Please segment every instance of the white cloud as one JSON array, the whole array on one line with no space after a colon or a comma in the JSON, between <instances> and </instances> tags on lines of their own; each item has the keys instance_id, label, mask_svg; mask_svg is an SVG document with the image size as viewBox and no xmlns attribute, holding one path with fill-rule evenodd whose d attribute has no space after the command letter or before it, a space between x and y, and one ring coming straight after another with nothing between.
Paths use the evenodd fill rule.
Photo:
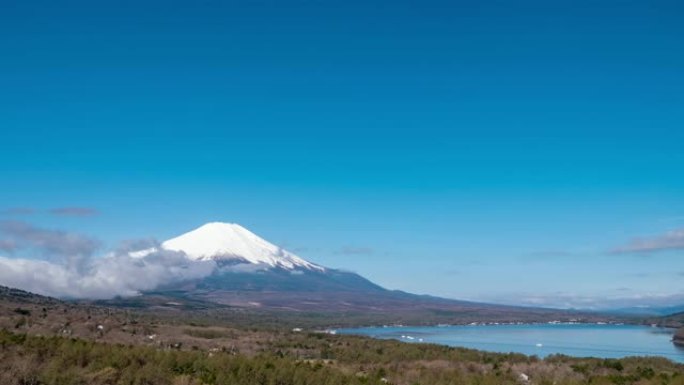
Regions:
<instances>
[{"instance_id":1,"label":"white cloud","mask_svg":"<svg viewBox=\"0 0 684 385\"><path fill-rule=\"evenodd\" d=\"M684 229L676 229L668 232L660 236L648 238L638 238L634 239L629 243L612 250L613 253L626 253L649 252L662 251L669 250L684 249Z\"/></svg>"},{"instance_id":2,"label":"white cloud","mask_svg":"<svg viewBox=\"0 0 684 385\"><path fill-rule=\"evenodd\" d=\"M568 309L603 310L642 307L659 308L680 305L684 302L684 293L644 293L626 294L630 291L623 288L617 288L614 293L604 293L600 295L592 295L558 292L550 294L524 293L511 293L504 295L497 295L474 298L474 300L520 306L542 307Z\"/></svg>"},{"instance_id":3,"label":"white cloud","mask_svg":"<svg viewBox=\"0 0 684 385\"><path fill-rule=\"evenodd\" d=\"M357 246L344 246L338 250L334 251L335 254L344 255L368 255L374 253L374 249L369 247Z\"/></svg>"},{"instance_id":4,"label":"white cloud","mask_svg":"<svg viewBox=\"0 0 684 385\"><path fill-rule=\"evenodd\" d=\"M206 277L216 269L215 261L191 261L183 253L158 249L141 258L133 258L129 252L142 245L153 245L158 243L151 240L133 241L125 242L113 252L101 257L95 257L94 252L101 245L99 241L77 234L38 228L22 222L1 222L0 229L16 246L12 253L19 256L23 252L37 256L37 258L11 258L0 256L0 285L18 288L40 294L59 297L103 299L118 296L129 296L167 284Z\"/></svg>"},{"instance_id":5,"label":"white cloud","mask_svg":"<svg viewBox=\"0 0 684 385\"><path fill-rule=\"evenodd\" d=\"M99 258L93 258L84 263L80 269L70 267L65 264L39 260L0 257L0 284L25 290L40 294L65 298L80 298L103 299L118 296L130 296L138 294L142 291L154 289L162 285L205 277L211 274L216 267L214 261L191 261L182 254L164 251L151 254L143 258L134 258L125 254L110 255Z\"/></svg>"}]
</instances>

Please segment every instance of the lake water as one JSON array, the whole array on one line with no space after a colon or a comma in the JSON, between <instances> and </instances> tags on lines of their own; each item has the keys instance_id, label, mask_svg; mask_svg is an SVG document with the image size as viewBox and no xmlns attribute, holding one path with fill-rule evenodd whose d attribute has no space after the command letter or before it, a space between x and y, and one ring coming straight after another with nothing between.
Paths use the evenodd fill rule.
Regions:
<instances>
[{"instance_id":1,"label":"lake water","mask_svg":"<svg viewBox=\"0 0 684 385\"><path fill-rule=\"evenodd\" d=\"M671 341L674 330L654 327L629 325L567 324L535 324L531 325L496 325L413 327L406 326L398 327L377 327L341 329L337 333L363 335L383 339L395 339L407 342L417 342L432 343L463 347L495 352L515 352L542 357L558 353L571 356L584 357L619 358L627 356L662 356L678 362L684 362L684 349L676 347Z\"/></svg>"}]
</instances>

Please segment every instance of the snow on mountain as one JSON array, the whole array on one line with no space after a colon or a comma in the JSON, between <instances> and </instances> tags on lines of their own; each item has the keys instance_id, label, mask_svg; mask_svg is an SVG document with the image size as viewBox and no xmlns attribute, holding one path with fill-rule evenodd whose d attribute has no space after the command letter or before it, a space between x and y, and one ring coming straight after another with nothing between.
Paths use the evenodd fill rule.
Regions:
<instances>
[{"instance_id":1,"label":"snow on mountain","mask_svg":"<svg viewBox=\"0 0 684 385\"><path fill-rule=\"evenodd\" d=\"M309 262L288 251L281 248L269 242L241 226L233 223L211 222L196 229L166 241L161 244L162 249L183 252L192 260L205 260L228 261L234 260L248 263L266 265L291 270L299 268L311 270L325 271L323 267ZM141 256L147 253L147 250L130 254L136 256Z\"/></svg>"}]
</instances>

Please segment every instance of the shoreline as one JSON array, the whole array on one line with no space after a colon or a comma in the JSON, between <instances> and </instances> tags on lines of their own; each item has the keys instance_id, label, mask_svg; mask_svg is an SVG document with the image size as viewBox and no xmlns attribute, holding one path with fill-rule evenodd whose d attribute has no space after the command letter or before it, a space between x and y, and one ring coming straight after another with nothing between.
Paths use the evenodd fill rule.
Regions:
<instances>
[{"instance_id":1,"label":"shoreline","mask_svg":"<svg viewBox=\"0 0 684 385\"><path fill-rule=\"evenodd\" d=\"M543 322L482 322L460 323L445 323L426 325L396 324L374 325L364 325L349 327L330 327L323 330L317 330L317 332L323 332L326 330L340 330L380 328L392 328L427 327L451 327L474 326L530 326L553 325L586 325L609 326L639 326L666 329L672 329L676 331L681 328L671 326L651 324L626 322L601 322L563 321L551 321Z\"/></svg>"}]
</instances>

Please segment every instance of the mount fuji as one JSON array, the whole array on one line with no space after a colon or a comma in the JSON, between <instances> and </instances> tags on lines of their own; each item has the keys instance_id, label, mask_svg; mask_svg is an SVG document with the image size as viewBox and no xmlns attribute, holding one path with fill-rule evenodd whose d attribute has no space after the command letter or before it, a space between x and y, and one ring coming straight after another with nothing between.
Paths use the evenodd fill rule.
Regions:
<instances>
[{"instance_id":1,"label":"mount fuji","mask_svg":"<svg viewBox=\"0 0 684 385\"><path fill-rule=\"evenodd\" d=\"M196 261L213 260L220 264L249 264L261 266L265 268L278 268L292 271L300 269L324 272L325 268L307 261L290 252L267 241L238 224L232 223L212 222L201 226L196 229L161 243L160 248L183 253L190 259ZM132 256L142 257L158 250L158 248L152 248L131 253Z\"/></svg>"},{"instance_id":2,"label":"mount fuji","mask_svg":"<svg viewBox=\"0 0 684 385\"><path fill-rule=\"evenodd\" d=\"M512 307L455 300L386 289L355 273L326 267L313 263L269 242L243 227L233 223L212 222L186 233L163 242L155 247L129 253L131 257L142 258L158 251L169 251L183 254L190 262L206 263L213 261L217 266L212 274L203 278L176 283L145 292L138 298L119 299L108 302L124 306L148 306L152 303L158 306L182 303L203 306L228 306L234 308L254 308L275 310L353 312L373 313L446 315L458 314L462 317L487 316L491 318L510 320L524 320L533 317L549 316L549 310Z\"/></svg>"},{"instance_id":3,"label":"mount fuji","mask_svg":"<svg viewBox=\"0 0 684 385\"><path fill-rule=\"evenodd\" d=\"M215 261L216 268L213 274L205 278L168 285L143 294L170 296L240 307L283 308L305 310L328 308L364 308L377 301L376 297L398 292L389 291L354 273L325 267L308 261L284 249L269 242L238 224L232 223L212 222L163 242L159 246L129 253L131 257L141 258L156 252L165 250L181 253L192 262ZM368 295L373 299L369 302Z\"/></svg>"}]
</instances>

